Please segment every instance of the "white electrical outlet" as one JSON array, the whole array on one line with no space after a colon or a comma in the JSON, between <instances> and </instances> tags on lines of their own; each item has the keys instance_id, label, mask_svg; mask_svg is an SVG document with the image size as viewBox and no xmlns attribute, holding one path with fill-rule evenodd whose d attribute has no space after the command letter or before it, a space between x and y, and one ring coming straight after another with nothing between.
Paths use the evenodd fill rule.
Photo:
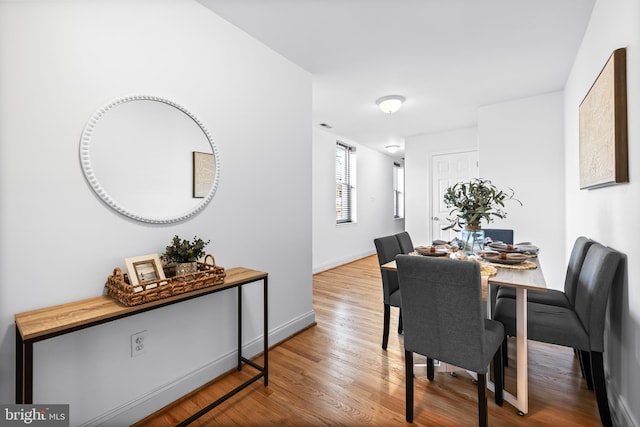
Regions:
<instances>
[{"instance_id":1,"label":"white electrical outlet","mask_svg":"<svg viewBox=\"0 0 640 427\"><path fill-rule=\"evenodd\" d=\"M135 357L145 353L147 344L147 331L145 330L131 335L131 357Z\"/></svg>"}]
</instances>

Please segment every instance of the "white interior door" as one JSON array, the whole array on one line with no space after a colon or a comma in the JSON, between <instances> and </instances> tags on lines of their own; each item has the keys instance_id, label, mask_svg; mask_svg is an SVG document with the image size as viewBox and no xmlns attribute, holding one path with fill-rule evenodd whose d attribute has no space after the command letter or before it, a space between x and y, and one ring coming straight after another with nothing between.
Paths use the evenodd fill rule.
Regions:
<instances>
[{"instance_id":1,"label":"white interior door","mask_svg":"<svg viewBox=\"0 0 640 427\"><path fill-rule=\"evenodd\" d=\"M432 184L431 213L431 230L432 240L438 239L449 241L455 237L457 233L451 230L442 230L442 227L449 224L446 219L450 210L446 206L443 199L446 189L457 182L467 180L478 177L478 153L476 149L472 151L468 151L440 154L432 156L432 167L431 180Z\"/></svg>"}]
</instances>

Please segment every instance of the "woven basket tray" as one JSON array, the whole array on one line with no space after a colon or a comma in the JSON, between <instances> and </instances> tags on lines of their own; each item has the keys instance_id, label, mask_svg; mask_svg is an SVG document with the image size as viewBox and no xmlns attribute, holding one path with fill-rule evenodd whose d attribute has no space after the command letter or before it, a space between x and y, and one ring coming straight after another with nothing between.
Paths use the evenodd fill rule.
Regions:
<instances>
[{"instance_id":1,"label":"woven basket tray","mask_svg":"<svg viewBox=\"0 0 640 427\"><path fill-rule=\"evenodd\" d=\"M122 273L121 268L115 268L113 274L109 276L105 285L107 289L107 294L126 306L134 306L203 288L223 284L226 276L224 268L216 265L213 256L209 254L205 258L203 263L198 262L198 272L159 280L149 281L135 287L130 284L127 275Z\"/></svg>"}]
</instances>

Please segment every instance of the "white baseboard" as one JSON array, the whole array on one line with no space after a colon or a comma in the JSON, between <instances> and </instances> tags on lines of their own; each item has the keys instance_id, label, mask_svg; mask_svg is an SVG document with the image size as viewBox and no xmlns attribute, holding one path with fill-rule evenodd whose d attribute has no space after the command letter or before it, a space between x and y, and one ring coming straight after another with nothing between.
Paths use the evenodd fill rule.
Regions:
<instances>
[{"instance_id":1,"label":"white baseboard","mask_svg":"<svg viewBox=\"0 0 640 427\"><path fill-rule=\"evenodd\" d=\"M616 426L640 426L637 420L635 420L626 402L622 399L616 389L612 389L612 387L607 387L608 389L610 409L613 423Z\"/></svg>"},{"instance_id":2,"label":"white baseboard","mask_svg":"<svg viewBox=\"0 0 640 427\"><path fill-rule=\"evenodd\" d=\"M367 251L361 253L342 258L329 261L322 264L313 266L312 270L313 274L319 273L357 260L377 253L374 251Z\"/></svg>"},{"instance_id":3,"label":"white baseboard","mask_svg":"<svg viewBox=\"0 0 640 427\"><path fill-rule=\"evenodd\" d=\"M83 427L122 425L131 425L203 385L236 367L237 361L237 353L232 351L176 380L155 389L129 402L102 414L80 425ZM311 311L269 332L269 342L272 346L292 336L315 323L315 312ZM244 345L242 352L244 357L251 358L263 351L263 339L256 339Z\"/></svg>"}]
</instances>

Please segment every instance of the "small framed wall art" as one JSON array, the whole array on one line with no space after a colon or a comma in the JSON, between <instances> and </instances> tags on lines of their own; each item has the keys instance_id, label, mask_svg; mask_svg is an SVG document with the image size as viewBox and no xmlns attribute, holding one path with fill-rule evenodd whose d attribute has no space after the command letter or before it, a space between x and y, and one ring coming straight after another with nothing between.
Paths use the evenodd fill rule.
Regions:
<instances>
[{"instance_id":1,"label":"small framed wall art","mask_svg":"<svg viewBox=\"0 0 640 427\"><path fill-rule=\"evenodd\" d=\"M136 287L143 285L147 282L157 281L166 279L158 254L150 254L136 257L125 258L125 263L130 283L132 286Z\"/></svg>"},{"instance_id":2,"label":"small framed wall art","mask_svg":"<svg viewBox=\"0 0 640 427\"><path fill-rule=\"evenodd\" d=\"M208 194L213 183L213 180L215 176L215 159L212 153L193 152L193 198L204 198Z\"/></svg>"},{"instance_id":3,"label":"small framed wall art","mask_svg":"<svg viewBox=\"0 0 640 427\"><path fill-rule=\"evenodd\" d=\"M614 51L603 68L580 105L579 110L579 149L580 189L590 189L628 182L627 86L626 79L626 48L621 48Z\"/></svg>"}]
</instances>

